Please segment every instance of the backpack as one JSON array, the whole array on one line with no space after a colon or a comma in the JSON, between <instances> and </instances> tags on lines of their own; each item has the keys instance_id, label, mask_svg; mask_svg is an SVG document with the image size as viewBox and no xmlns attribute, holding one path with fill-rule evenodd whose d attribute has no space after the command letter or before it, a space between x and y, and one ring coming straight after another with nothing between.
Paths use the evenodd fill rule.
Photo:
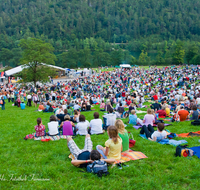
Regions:
<instances>
[{"instance_id":1,"label":"backpack","mask_svg":"<svg viewBox=\"0 0 200 190\"><path fill-rule=\"evenodd\" d=\"M200 120L196 120L194 121L193 122L192 120L191 125L200 125Z\"/></svg>"},{"instance_id":2,"label":"backpack","mask_svg":"<svg viewBox=\"0 0 200 190\"><path fill-rule=\"evenodd\" d=\"M3 102L4 101L0 100L0 104L3 104Z\"/></svg>"},{"instance_id":3,"label":"backpack","mask_svg":"<svg viewBox=\"0 0 200 190\"><path fill-rule=\"evenodd\" d=\"M103 174L107 175L109 174L107 164L105 161L101 160L97 160L95 161L91 164L87 165L87 172L96 174L99 176L97 177L102 177Z\"/></svg>"},{"instance_id":4,"label":"backpack","mask_svg":"<svg viewBox=\"0 0 200 190\"><path fill-rule=\"evenodd\" d=\"M188 145L182 145L184 146L179 145L176 147L176 151L175 155L176 157L179 156L179 157L184 156L182 157L193 156L194 155L194 151L190 149L187 148Z\"/></svg>"}]
</instances>

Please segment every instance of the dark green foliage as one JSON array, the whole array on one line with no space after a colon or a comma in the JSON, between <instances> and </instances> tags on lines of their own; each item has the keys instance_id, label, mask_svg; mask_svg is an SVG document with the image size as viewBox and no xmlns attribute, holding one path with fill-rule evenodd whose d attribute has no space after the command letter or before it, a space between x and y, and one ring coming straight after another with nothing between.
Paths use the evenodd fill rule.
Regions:
<instances>
[{"instance_id":1,"label":"dark green foliage","mask_svg":"<svg viewBox=\"0 0 200 190\"><path fill-rule=\"evenodd\" d=\"M134 52L147 52L152 61L148 60L144 63L138 64L163 64L174 63L178 64L183 63L183 59L175 56L181 52L174 54L174 50L178 39L183 42L182 46L186 53L185 58L189 64L196 55L196 49L192 49L191 44L199 48L200 44L194 42L200 41L200 27L199 16L200 4L199 0L178 0L180 1L166 0L152 1L146 0L120 0L116 1L112 0L86 0L82 1L78 0L33 0L29 1L25 0L12 0L6 1L0 0L0 61L5 65L18 66L21 55L21 49L18 49L18 43L20 39L25 39L29 37L34 37L49 43L55 48L55 52L58 58L57 65L69 67L75 67L80 66L87 67L93 65L116 65L122 61L131 63L131 54ZM113 47L115 52L119 49L128 50L129 52L119 56L117 61L113 56ZM85 52L88 57L80 58L79 56L84 54ZM74 55L61 54L72 51ZM158 53L158 56L152 56L151 53ZM159 51L163 52L161 57ZM165 60L166 53L169 54ZM3 56L6 51L7 56ZM98 61L98 57L103 57ZM6 49L11 50L9 53Z\"/></svg>"},{"instance_id":2,"label":"dark green foliage","mask_svg":"<svg viewBox=\"0 0 200 190\"><path fill-rule=\"evenodd\" d=\"M52 76L53 72L50 68L43 65L43 63L50 64L54 64L54 60L56 59L56 56L52 53L54 49L51 44L45 42L39 39L31 38L26 38L28 39L24 39L20 40L20 44L19 44L23 51L22 57L20 61L20 62L25 68L22 72L22 76L21 76L24 82L34 82L35 87L36 86L36 82L39 81L43 82L48 80L48 76Z\"/></svg>"}]
</instances>

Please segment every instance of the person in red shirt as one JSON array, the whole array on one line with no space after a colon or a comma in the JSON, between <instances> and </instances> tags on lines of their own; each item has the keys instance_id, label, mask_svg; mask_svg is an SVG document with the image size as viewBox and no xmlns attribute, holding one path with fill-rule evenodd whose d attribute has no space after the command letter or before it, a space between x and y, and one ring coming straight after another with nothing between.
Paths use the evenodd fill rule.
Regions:
<instances>
[{"instance_id":1,"label":"person in red shirt","mask_svg":"<svg viewBox=\"0 0 200 190\"><path fill-rule=\"evenodd\" d=\"M180 121L185 121L188 117L189 113L186 109L185 111L183 106L179 107L182 109L179 111L178 110L178 114Z\"/></svg>"},{"instance_id":2,"label":"person in red shirt","mask_svg":"<svg viewBox=\"0 0 200 190\"><path fill-rule=\"evenodd\" d=\"M153 97L155 102L156 99L157 100L158 100L158 96L155 94Z\"/></svg>"},{"instance_id":3,"label":"person in red shirt","mask_svg":"<svg viewBox=\"0 0 200 190\"><path fill-rule=\"evenodd\" d=\"M132 102L129 98L127 101L127 105L129 106Z\"/></svg>"},{"instance_id":4,"label":"person in red shirt","mask_svg":"<svg viewBox=\"0 0 200 190\"><path fill-rule=\"evenodd\" d=\"M38 118L37 121L37 125L34 127L36 132L35 136L38 137L46 135L45 134L45 127L42 123L42 122L41 118Z\"/></svg>"},{"instance_id":5,"label":"person in red shirt","mask_svg":"<svg viewBox=\"0 0 200 190\"><path fill-rule=\"evenodd\" d=\"M160 114L159 115L159 117L166 117L166 113L165 108L163 105L162 109L157 111L156 113Z\"/></svg>"},{"instance_id":6,"label":"person in red shirt","mask_svg":"<svg viewBox=\"0 0 200 190\"><path fill-rule=\"evenodd\" d=\"M125 97L125 91L122 92L122 97Z\"/></svg>"}]
</instances>

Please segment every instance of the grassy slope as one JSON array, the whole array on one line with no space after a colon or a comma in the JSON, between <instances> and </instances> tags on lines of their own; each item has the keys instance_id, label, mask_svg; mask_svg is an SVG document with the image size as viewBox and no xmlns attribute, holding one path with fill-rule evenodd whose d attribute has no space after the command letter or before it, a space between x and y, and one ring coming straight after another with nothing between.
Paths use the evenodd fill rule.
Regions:
<instances>
[{"instance_id":1,"label":"grassy slope","mask_svg":"<svg viewBox=\"0 0 200 190\"><path fill-rule=\"evenodd\" d=\"M139 135L139 130L134 129L128 125L127 130L132 132L136 140L136 144L133 150L141 151L149 157L146 159L128 162L129 166L121 170L116 167L109 169L110 175L101 179L92 174L80 172L84 170L72 166L68 157L69 153L67 146L66 140L45 142L30 140L25 141L22 137L33 132L37 117L41 117L44 125L46 126L51 113L44 113L34 112L35 108L26 107L25 111L13 106L8 102L4 111L0 110L1 131L0 140L1 141L0 148L1 155L0 159L1 163L0 172L0 189L93 189L119 189L123 188L130 189L199 189L200 185L199 179L200 175L199 169L200 165L199 159L196 156L191 159L181 157L176 158L174 155L175 151L175 147L168 145L161 145L157 143L142 139ZM175 123L171 126L167 127L171 132L179 133L183 132L198 131L199 127L192 126L189 121L181 123ZM103 135L92 135L92 139L94 147L98 144L104 145L104 142L108 139L107 132ZM187 138L189 146L199 146L198 137ZM74 139L79 147L83 148L84 136L79 136ZM13 181L9 179L13 173L18 179L20 175L23 180L27 176L27 181ZM89 121L93 118L93 112L83 113ZM50 179L46 181L31 180L33 174L37 179ZM95 106L97 112L100 106ZM1 180L3 173L5 181ZM102 116L104 112L100 112ZM123 121L127 122L127 119Z\"/></svg>"}]
</instances>

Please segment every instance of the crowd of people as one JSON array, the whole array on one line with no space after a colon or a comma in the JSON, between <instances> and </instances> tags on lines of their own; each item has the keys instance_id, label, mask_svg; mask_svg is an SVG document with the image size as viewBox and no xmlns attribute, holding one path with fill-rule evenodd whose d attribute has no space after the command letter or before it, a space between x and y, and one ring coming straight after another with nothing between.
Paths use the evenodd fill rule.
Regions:
<instances>
[{"instance_id":1,"label":"crowd of people","mask_svg":"<svg viewBox=\"0 0 200 190\"><path fill-rule=\"evenodd\" d=\"M159 118L164 118L168 117L173 121L180 122L188 120L198 120L199 116L200 100L200 93L199 74L200 70L198 66L188 66L180 67L173 66L164 68L150 67L147 69L136 67L129 69L114 69L111 71L97 72L93 71L92 75L82 77L66 82L39 84L35 87L31 85L23 86L19 84L5 84L1 85L0 100L0 105L4 111L6 100L16 106L20 107L21 103L26 101L28 107L35 106L38 111L48 112L52 112L48 126L48 131L42 123L42 119L37 117L37 124L35 127L35 137L48 135L52 136L61 134L67 136L68 146L75 159L80 161L71 162L75 165L84 165L92 160L92 157L98 157L99 152L108 162L113 162L113 159L119 159L122 151L127 151L129 148L129 138L123 120L125 118L129 118L128 124L142 126L140 133L146 135L146 137L153 141L158 141L161 139L165 139L167 135L164 129L164 125ZM95 151L93 147L90 135L97 134L102 134L107 130L109 138L105 143L105 148L98 144ZM84 150L79 150L72 137L77 135L86 135ZM149 105L146 114L143 119L137 116L139 108L146 108ZM91 112L94 119L88 121L83 112ZM92 111L93 105L98 105L100 111ZM156 132L152 126L157 123L157 129ZM100 117L100 112L104 113L103 117ZM150 105L146 103L151 101Z\"/></svg>"}]
</instances>

